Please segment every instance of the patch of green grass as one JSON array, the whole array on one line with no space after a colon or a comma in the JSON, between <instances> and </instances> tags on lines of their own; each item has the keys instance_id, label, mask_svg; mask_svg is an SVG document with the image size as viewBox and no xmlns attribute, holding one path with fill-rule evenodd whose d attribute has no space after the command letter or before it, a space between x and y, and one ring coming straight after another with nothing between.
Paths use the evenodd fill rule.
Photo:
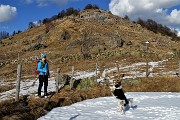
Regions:
<instances>
[{"instance_id":1,"label":"patch of green grass","mask_svg":"<svg viewBox=\"0 0 180 120\"><path fill-rule=\"evenodd\" d=\"M86 79L82 79L80 83L77 87L77 89L81 90L82 89L88 90L89 89L97 85L97 81L96 83L95 79L91 78L84 78Z\"/></svg>"}]
</instances>

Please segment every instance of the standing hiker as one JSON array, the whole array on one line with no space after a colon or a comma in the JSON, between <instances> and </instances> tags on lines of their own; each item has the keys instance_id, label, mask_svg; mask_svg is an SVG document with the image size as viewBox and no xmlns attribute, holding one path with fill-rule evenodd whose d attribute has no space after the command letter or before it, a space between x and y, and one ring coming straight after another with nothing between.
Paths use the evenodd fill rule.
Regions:
<instances>
[{"instance_id":1,"label":"standing hiker","mask_svg":"<svg viewBox=\"0 0 180 120\"><path fill-rule=\"evenodd\" d=\"M38 62L37 70L39 71L39 83L38 92L38 96L41 97L41 89L43 85L44 82L44 95L45 99L47 96L47 92L48 80L49 72L49 68L46 58L46 54L41 54L41 58L40 62Z\"/></svg>"}]
</instances>

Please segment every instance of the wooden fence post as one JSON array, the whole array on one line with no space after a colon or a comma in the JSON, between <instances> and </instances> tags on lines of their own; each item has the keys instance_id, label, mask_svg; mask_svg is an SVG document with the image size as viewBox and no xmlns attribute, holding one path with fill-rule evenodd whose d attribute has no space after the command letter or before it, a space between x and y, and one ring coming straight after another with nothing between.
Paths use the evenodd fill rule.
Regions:
<instances>
[{"instance_id":1,"label":"wooden fence post","mask_svg":"<svg viewBox=\"0 0 180 120\"><path fill-rule=\"evenodd\" d=\"M15 101L19 101L19 97L20 87L21 75L22 69L22 65L20 64L18 64L17 71L17 77L16 88L16 92Z\"/></svg>"},{"instance_id":2,"label":"wooden fence post","mask_svg":"<svg viewBox=\"0 0 180 120\"><path fill-rule=\"evenodd\" d=\"M104 65L102 68L103 70L101 75L103 79L106 79L106 69Z\"/></svg>"},{"instance_id":3,"label":"wooden fence post","mask_svg":"<svg viewBox=\"0 0 180 120\"><path fill-rule=\"evenodd\" d=\"M146 77L148 80L149 73L149 69L148 58L148 54L147 56L148 52L148 49L149 45L148 47L149 43L148 41L145 42L146 46Z\"/></svg>"},{"instance_id":4,"label":"wooden fence post","mask_svg":"<svg viewBox=\"0 0 180 120\"><path fill-rule=\"evenodd\" d=\"M57 94L59 90L59 86L60 76L60 68L57 68L57 72L56 81L56 92Z\"/></svg>"},{"instance_id":5,"label":"wooden fence post","mask_svg":"<svg viewBox=\"0 0 180 120\"><path fill-rule=\"evenodd\" d=\"M149 70L148 59L146 57L146 77L147 79L149 75L149 71L147 70Z\"/></svg>"},{"instance_id":6,"label":"wooden fence post","mask_svg":"<svg viewBox=\"0 0 180 120\"><path fill-rule=\"evenodd\" d=\"M180 78L180 59L179 62L179 68L178 75Z\"/></svg>"},{"instance_id":7,"label":"wooden fence post","mask_svg":"<svg viewBox=\"0 0 180 120\"><path fill-rule=\"evenodd\" d=\"M98 63L96 61L96 68L95 75L96 73L95 77L96 76L95 80L97 80L94 82L97 82L98 76Z\"/></svg>"},{"instance_id":8,"label":"wooden fence post","mask_svg":"<svg viewBox=\"0 0 180 120\"><path fill-rule=\"evenodd\" d=\"M70 80L70 90L72 87L72 82L74 75L74 66L72 66L72 76Z\"/></svg>"}]
</instances>

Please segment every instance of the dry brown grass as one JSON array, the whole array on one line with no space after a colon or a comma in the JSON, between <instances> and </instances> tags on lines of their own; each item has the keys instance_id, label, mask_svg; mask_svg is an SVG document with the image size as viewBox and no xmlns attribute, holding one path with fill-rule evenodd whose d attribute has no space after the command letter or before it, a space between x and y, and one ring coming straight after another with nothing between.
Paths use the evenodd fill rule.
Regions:
<instances>
[{"instance_id":1,"label":"dry brown grass","mask_svg":"<svg viewBox=\"0 0 180 120\"><path fill-rule=\"evenodd\" d=\"M4 86L0 86L0 93L13 89L17 86L14 85L6 85Z\"/></svg>"},{"instance_id":2,"label":"dry brown grass","mask_svg":"<svg viewBox=\"0 0 180 120\"><path fill-rule=\"evenodd\" d=\"M5 120L15 119L16 120L25 120L23 119L29 120L33 120L38 118L41 116L45 115L47 110L49 111L50 110L54 108L54 107L71 105L71 104L82 101L83 100L97 98L97 97L110 96L111 94L111 93L108 87L103 85L97 85L99 86L92 87L87 90L88 89L76 90L70 90L69 87L62 89L59 93L55 93L50 99L51 100L40 98L36 98L32 97L30 98L26 98L29 96L25 96L21 97L19 102L15 102L14 100L11 100L0 102L0 119Z\"/></svg>"},{"instance_id":3,"label":"dry brown grass","mask_svg":"<svg viewBox=\"0 0 180 120\"><path fill-rule=\"evenodd\" d=\"M19 102L15 102L14 100L9 100L0 102L0 119L3 120L22 120L24 119L29 120L33 120L34 118L32 114L31 115L30 110L28 106L27 107L27 102L26 100L27 96L22 96L24 97L21 97Z\"/></svg>"},{"instance_id":4,"label":"dry brown grass","mask_svg":"<svg viewBox=\"0 0 180 120\"><path fill-rule=\"evenodd\" d=\"M180 78L178 77L172 77L168 76L166 77L159 77L144 79L140 78L135 80L131 79L132 80L126 80L128 81L124 80L123 82L125 91L134 92L180 92L180 80L179 82Z\"/></svg>"}]
</instances>

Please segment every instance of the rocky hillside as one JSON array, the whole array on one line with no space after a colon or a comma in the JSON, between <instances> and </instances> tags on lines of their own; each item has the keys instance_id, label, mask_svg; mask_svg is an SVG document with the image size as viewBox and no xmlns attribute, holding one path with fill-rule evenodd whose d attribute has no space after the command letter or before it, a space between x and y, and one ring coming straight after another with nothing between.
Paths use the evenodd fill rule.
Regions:
<instances>
[{"instance_id":1,"label":"rocky hillside","mask_svg":"<svg viewBox=\"0 0 180 120\"><path fill-rule=\"evenodd\" d=\"M114 15L107 11L97 9L93 10L90 9L88 10L81 11L79 15L75 16L72 15L61 19L58 19L49 23L43 24L34 28L29 29L10 38L5 39L0 42L0 78L6 78L8 79L16 77L17 64L21 62L23 65L23 77L32 76L34 75L35 64L35 60L40 54L45 52L49 61L50 66L50 70L56 71L57 67L60 67L62 72L67 72L71 70L71 66L75 66L76 69L81 70L91 70L95 69L95 63L98 62L99 64L107 66L107 67L112 66L115 61L121 61L126 59L125 63L132 63L146 60L151 61L162 60L168 58L173 58L177 59L177 54L180 49L180 43L173 41L171 37L165 36L160 35L162 34L156 34L142 27L138 24ZM146 41L149 42L147 50Z\"/></svg>"}]
</instances>

